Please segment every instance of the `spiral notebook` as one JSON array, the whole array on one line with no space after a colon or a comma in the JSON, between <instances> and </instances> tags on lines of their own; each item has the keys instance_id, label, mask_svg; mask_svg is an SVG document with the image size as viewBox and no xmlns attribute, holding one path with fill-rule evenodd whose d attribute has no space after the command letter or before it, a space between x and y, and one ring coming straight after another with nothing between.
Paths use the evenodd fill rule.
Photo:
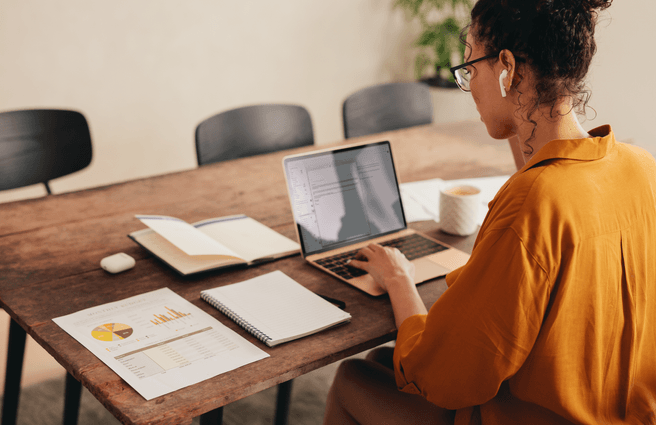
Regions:
<instances>
[{"instance_id":1,"label":"spiral notebook","mask_svg":"<svg viewBox=\"0 0 656 425\"><path fill-rule=\"evenodd\" d=\"M350 321L351 315L330 303L292 279L281 271L275 271L241 282L201 291L201 298L230 318L243 328L270 347L319 332L325 329Z\"/></svg>"}]
</instances>

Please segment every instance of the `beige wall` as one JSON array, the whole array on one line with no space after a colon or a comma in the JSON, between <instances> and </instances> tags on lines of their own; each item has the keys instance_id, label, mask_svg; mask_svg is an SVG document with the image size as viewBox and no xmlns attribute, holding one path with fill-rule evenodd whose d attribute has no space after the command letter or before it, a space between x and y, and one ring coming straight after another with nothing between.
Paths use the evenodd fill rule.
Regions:
<instances>
[{"instance_id":1,"label":"beige wall","mask_svg":"<svg viewBox=\"0 0 656 425\"><path fill-rule=\"evenodd\" d=\"M588 129L601 124L611 124L619 139L630 141L649 150L652 154L656 156L656 139L649 123L654 120L654 100L656 96L656 78L653 78L653 71L656 67L656 56L654 56L654 41L656 37L656 28L653 21L656 14L656 1L615 0L610 9L603 13L597 27L596 38L598 49L589 74L589 84L592 89L592 96L589 105L597 111L597 117L584 125ZM589 116L594 118L594 111L590 111Z\"/></svg>"},{"instance_id":2,"label":"beige wall","mask_svg":"<svg viewBox=\"0 0 656 425\"><path fill-rule=\"evenodd\" d=\"M53 182L54 192L69 191L196 167L193 134L197 122L221 110L261 102L287 102L305 105L313 117L317 144L342 139L341 104L345 96L366 85L412 78L412 53L407 48L414 34L400 10L391 10L392 0L282 0L274 2L249 0L124 0L102 1L76 0L7 0L0 2L0 111L24 108L69 108L83 111L90 123L94 147L94 160L88 169ZM656 2L617 0L598 25L598 53L589 79L594 94L590 105L596 109L599 117L584 124L587 129L605 123L612 123L620 139L630 139L656 153L656 141L646 127L652 115L652 99L656 93L655 64L652 43L656 32L650 21L656 14ZM476 116L468 95L451 92L446 98L459 104L458 108L435 106L438 111L463 110L461 117ZM0 193L0 202L44 194L39 186ZM28 364L35 365L34 356L49 357L30 343ZM6 315L0 311L0 341L5 337Z\"/></svg>"},{"instance_id":3,"label":"beige wall","mask_svg":"<svg viewBox=\"0 0 656 425\"><path fill-rule=\"evenodd\" d=\"M403 11L391 8L392 0L283 0L278 2L197 0L118 0L107 2L80 0L45 1L41 0L11 0L0 2L0 110L45 107L80 109L90 121L95 155L90 168L52 183L54 192L74 190L196 167L193 132L200 120L225 109L261 102L285 102L305 105L312 115L318 145L342 138L341 103L349 93L371 84L412 78L412 50L408 48L416 29L406 21ZM617 1L601 20L598 30L599 50L589 78L594 94L590 104L598 113L597 118L584 124L588 129L603 123L612 123L621 139L630 139L641 145L655 144L647 130L651 98L656 92L656 82L649 73L656 61L643 49L656 33L647 21L656 11L656 2ZM44 189L37 187L2 193L0 201L29 196L40 196ZM470 100L462 98L470 115L476 115Z\"/></svg>"},{"instance_id":4,"label":"beige wall","mask_svg":"<svg viewBox=\"0 0 656 425\"><path fill-rule=\"evenodd\" d=\"M308 108L314 121L316 142L320 144L342 139L341 102L345 96L366 85L411 77L408 25L401 10L391 10L391 0L342 0L320 1L298 0L268 1L166 0L117 0L111 1L65 0L54 2L39 0L8 0L0 4L0 110L40 107L73 108L84 113L90 123L94 147L94 161L88 169L53 183L53 191L66 191L196 167L193 131L201 120L222 110L255 103L274 102L301 104Z\"/></svg>"}]
</instances>

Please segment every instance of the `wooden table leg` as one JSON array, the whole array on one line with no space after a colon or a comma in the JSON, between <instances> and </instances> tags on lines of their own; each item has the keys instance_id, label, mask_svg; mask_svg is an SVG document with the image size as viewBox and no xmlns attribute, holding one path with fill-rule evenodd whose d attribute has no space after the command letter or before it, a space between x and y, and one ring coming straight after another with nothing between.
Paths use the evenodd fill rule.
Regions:
<instances>
[{"instance_id":1,"label":"wooden table leg","mask_svg":"<svg viewBox=\"0 0 656 425\"><path fill-rule=\"evenodd\" d=\"M26 340L26 331L11 318L9 329L8 348L3 403L1 425L15 425L16 421L19 401L23 362Z\"/></svg>"},{"instance_id":2,"label":"wooden table leg","mask_svg":"<svg viewBox=\"0 0 656 425\"><path fill-rule=\"evenodd\" d=\"M292 385L293 379L285 382L278 385L278 389L276 406L275 417L275 425L287 425L290 408L291 401L291 397Z\"/></svg>"},{"instance_id":3,"label":"wooden table leg","mask_svg":"<svg viewBox=\"0 0 656 425\"><path fill-rule=\"evenodd\" d=\"M77 425L78 421L81 395L81 383L74 378L71 374L66 374L65 393L63 423L65 425Z\"/></svg>"},{"instance_id":4,"label":"wooden table leg","mask_svg":"<svg viewBox=\"0 0 656 425\"><path fill-rule=\"evenodd\" d=\"M223 407L221 407L206 413L200 416L200 425L222 425L223 415Z\"/></svg>"}]
</instances>

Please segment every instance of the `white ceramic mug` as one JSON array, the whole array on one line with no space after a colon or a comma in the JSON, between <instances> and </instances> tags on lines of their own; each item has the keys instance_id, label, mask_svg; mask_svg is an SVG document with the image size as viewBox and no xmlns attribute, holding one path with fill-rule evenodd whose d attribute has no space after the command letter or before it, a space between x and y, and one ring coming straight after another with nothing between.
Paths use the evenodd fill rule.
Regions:
<instances>
[{"instance_id":1,"label":"white ceramic mug","mask_svg":"<svg viewBox=\"0 0 656 425\"><path fill-rule=\"evenodd\" d=\"M473 234L477 228L477 219L481 200L481 190L475 187L466 185L443 189L440 193L439 214L441 231L454 235L465 236Z\"/></svg>"}]
</instances>

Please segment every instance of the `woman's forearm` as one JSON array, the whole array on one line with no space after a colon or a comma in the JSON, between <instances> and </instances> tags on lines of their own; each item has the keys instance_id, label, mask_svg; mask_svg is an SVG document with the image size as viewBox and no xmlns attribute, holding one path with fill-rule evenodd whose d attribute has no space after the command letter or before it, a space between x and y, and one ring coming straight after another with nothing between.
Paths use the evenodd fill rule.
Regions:
<instances>
[{"instance_id":1,"label":"woman's forearm","mask_svg":"<svg viewBox=\"0 0 656 425\"><path fill-rule=\"evenodd\" d=\"M394 314L397 330L406 318L418 314L427 314L426 308L420 297L415 284L409 277L395 277L388 283L387 288Z\"/></svg>"}]
</instances>

